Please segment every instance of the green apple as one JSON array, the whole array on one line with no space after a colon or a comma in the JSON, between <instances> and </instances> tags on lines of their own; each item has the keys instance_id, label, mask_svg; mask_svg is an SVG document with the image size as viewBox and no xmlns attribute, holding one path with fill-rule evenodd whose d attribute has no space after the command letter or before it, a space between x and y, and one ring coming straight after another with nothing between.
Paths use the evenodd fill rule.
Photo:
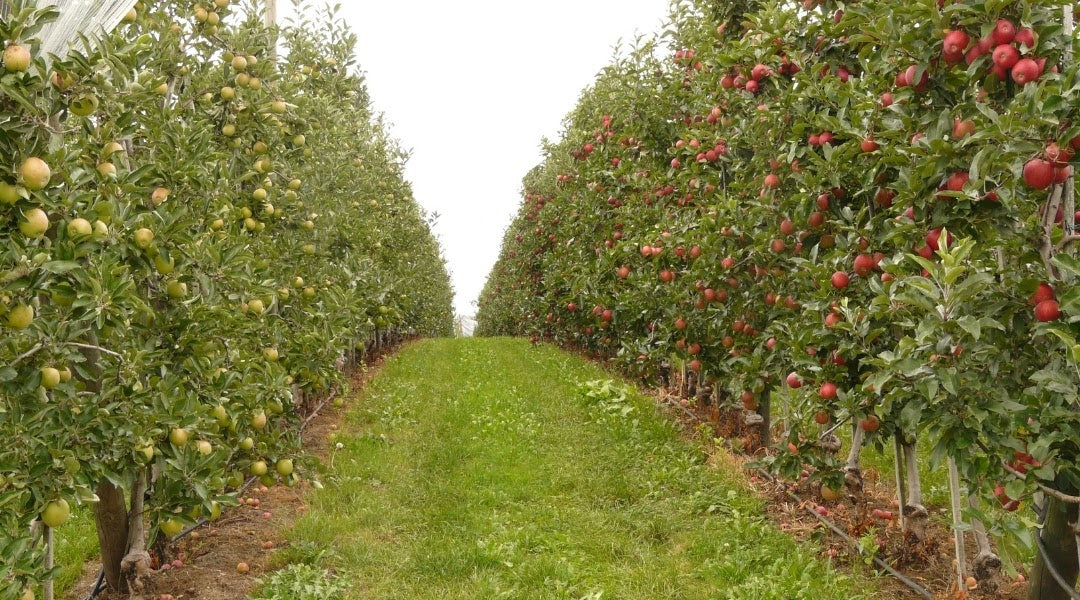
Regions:
<instances>
[{"instance_id":1,"label":"green apple","mask_svg":"<svg viewBox=\"0 0 1080 600\"><path fill-rule=\"evenodd\" d=\"M37 238L43 236L48 229L49 225L49 220L47 215L42 209L34 207L28 210L23 213L23 219L19 224L19 228L22 233L28 237L33 238Z\"/></svg>"},{"instance_id":2,"label":"green apple","mask_svg":"<svg viewBox=\"0 0 1080 600\"><path fill-rule=\"evenodd\" d=\"M65 499L58 499L48 503L41 514L41 521L47 526L53 528L59 527L66 523L70 517L70 508Z\"/></svg>"},{"instance_id":3,"label":"green apple","mask_svg":"<svg viewBox=\"0 0 1080 600\"><path fill-rule=\"evenodd\" d=\"M182 532L183 528L183 524L181 522L174 519L168 519L160 524L160 529L163 534L170 538L175 536Z\"/></svg>"},{"instance_id":4,"label":"green apple","mask_svg":"<svg viewBox=\"0 0 1080 600\"><path fill-rule=\"evenodd\" d=\"M249 301L248 306L249 311L253 313L258 316L263 314L265 310L265 306L261 299L256 298Z\"/></svg>"},{"instance_id":5,"label":"green apple","mask_svg":"<svg viewBox=\"0 0 1080 600\"><path fill-rule=\"evenodd\" d=\"M154 232L147 228L140 228L134 232L134 239L136 246L144 250L149 248L154 238Z\"/></svg>"},{"instance_id":6,"label":"green apple","mask_svg":"<svg viewBox=\"0 0 1080 600\"><path fill-rule=\"evenodd\" d=\"M253 416L251 420L251 424L254 428L258 430L262 430L266 426L267 422L267 417L265 413L260 411Z\"/></svg>"},{"instance_id":7,"label":"green apple","mask_svg":"<svg viewBox=\"0 0 1080 600\"><path fill-rule=\"evenodd\" d=\"M61 376L59 370L53 367L44 367L40 369L41 377L41 386L47 389L52 389L58 386L61 382Z\"/></svg>"},{"instance_id":8,"label":"green apple","mask_svg":"<svg viewBox=\"0 0 1080 600\"><path fill-rule=\"evenodd\" d=\"M33 307L26 304L20 304L11 309L8 313L7 318L7 323L12 329L21 330L26 328L30 325L34 318L35 314Z\"/></svg>"},{"instance_id":9,"label":"green apple","mask_svg":"<svg viewBox=\"0 0 1080 600\"><path fill-rule=\"evenodd\" d=\"M49 183L51 179L51 169L45 161L37 157L29 157L19 166L19 175L25 187L30 190L40 190L45 188Z\"/></svg>"},{"instance_id":10,"label":"green apple","mask_svg":"<svg viewBox=\"0 0 1080 600\"><path fill-rule=\"evenodd\" d=\"M228 413L226 409L223 405L218 405L213 408L211 413L214 418L220 425L224 425L228 423L229 419Z\"/></svg>"},{"instance_id":11,"label":"green apple","mask_svg":"<svg viewBox=\"0 0 1080 600\"><path fill-rule=\"evenodd\" d=\"M171 443L179 447L184 446L188 440L188 432L183 428L175 428L170 431L169 438Z\"/></svg>"},{"instance_id":12,"label":"green apple","mask_svg":"<svg viewBox=\"0 0 1080 600\"><path fill-rule=\"evenodd\" d=\"M19 198L18 188L5 181L0 182L0 202L7 204L15 204Z\"/></svg>"}]
</instances>

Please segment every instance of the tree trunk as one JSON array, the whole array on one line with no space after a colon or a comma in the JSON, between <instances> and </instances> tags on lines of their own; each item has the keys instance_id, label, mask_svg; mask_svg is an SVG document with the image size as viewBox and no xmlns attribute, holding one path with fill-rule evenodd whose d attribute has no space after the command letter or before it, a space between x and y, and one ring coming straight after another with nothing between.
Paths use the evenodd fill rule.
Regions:
<instances>
[{"instance_id":1,"label":"tree trunk","mask_svg":"<svg viewBox=\"0 0 1080 600\"><path fill-rule=\"evenodd\" d=\"M767 387L762 393L757 412L761 416L762 420L760 424L760 447L767 447L771 445L771 395L770 391Z\"/></svg>"},{"instance_id":2,"label":"tree trunk","mask_svg":"<svg viewBox=\"0 0 1080 600\"><path fill-rule=\"evenodd\" d=\"M112 589L122 593L127 593L127 587L121 572L121 564L128 549L128 514L123 490L108 481L102 481L98 486L96 492L100 501L94 505L94 513L106 583Z\"/></svg>"},{"instance_id":3,"label":"tree trunk","mask_svg":"<svg viewBox=\"0 0 1080 600\"><path fill-rule=\"evenodd\" d=\"M120 568L125 585L134 594L143 592L145 587L145 577L149 574L151 561L150 556L146 549L146 534L144 522L144 496L147 485L146 469L140 469L139 473L131 490L130 509L128 513L127 529L128 537L127 551L120 564Z\"/></svg>"},{"instance_id":4,"label":"tree trunk","mask_svg":"<svg viewBox=\"0 0 1080 600\"><path fill-rule=\"evenodd\" d=\"M983 522L978 519L972 519L971 526L977 546L977 553L973 565L973 576L980 582L980 586L985 592L984 582L989 582L996 576L1003 563L993 550L991 546L990 540ZM978 509L979 501L977 495L971 494L968 498L968 504L973 509Z\"/></svg>"},{"instance_id":5,"label":"tree trunk","mask_svg":"<svg viewBox=\"0 0 1080 600\"><path fill-rule=\"evenodd\" d=\"M849 453L845 469L845 483L851 491L853 493L861 495L864 487L861 471L860 457L865 438L865 433L863 429L853 422L852 443Z\"/></svg>"},{"instance_id":6,"label":"tree trunk","mask_svg":"<svg viewBox=\"0 0 1080 600\"><path fill-rule=\"evenodd\" d=\"M1080 506L1067 503L1048 495L1046 505L1047 514L1040 537L1047 552L1039 551L1031 573L1028 595L1028 600L1068 600L1070 596L1053 577L1048 569L1051 563L1068 585L1075 589L1079 570L1077 542L1071 524L1076 523L1080 512Z\"/></svg>"},{"instance_id":7,"label":"tree trunk","mask_svg":"<svg viewBox=\"0 0 1080 600\"><path fill-rule=\"evenodd\" d=\"M929 522L929 514L923 503L923 496L918 465L917 450L915 441L909 442L905 441L901 444L904 460L907 483L907 492L906 503L902 508L905 518L904 524L906 533L921 541L926 539Z\"/></svg>"}]
</instances>

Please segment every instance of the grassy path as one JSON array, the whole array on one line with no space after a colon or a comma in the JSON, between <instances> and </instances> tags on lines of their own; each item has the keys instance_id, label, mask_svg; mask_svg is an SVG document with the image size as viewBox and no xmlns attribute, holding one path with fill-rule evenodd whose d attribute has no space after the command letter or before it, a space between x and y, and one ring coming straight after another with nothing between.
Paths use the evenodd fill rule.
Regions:
<instances>
[{"instance_id":1,"label":"grassy path","mask_svg":"<svg viewBox=\"0 0 1080 600\"><path fill-rule=\"evenodd\" d=\"M583 382L611 379L595 367L549 347L532 348L525 341L504 339L424 340L394 357L353 406L323 478L326 489L313 495L308 513L289 535L292 543L282 558L332 568L345 586L345 598L414 599L673 599L860 598L867 586L828 568L812 545L800 544L775 530L763 517L761 503L738 485L736 476L709 469L647 400L632 392L624 400L617 390L588 396L581 391Z\"/></svg>"}]
</instances>

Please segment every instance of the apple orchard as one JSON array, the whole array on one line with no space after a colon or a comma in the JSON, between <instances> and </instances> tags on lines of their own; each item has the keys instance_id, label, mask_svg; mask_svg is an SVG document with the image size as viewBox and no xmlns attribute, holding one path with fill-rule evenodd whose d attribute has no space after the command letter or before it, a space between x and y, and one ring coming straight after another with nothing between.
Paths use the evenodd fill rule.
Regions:
<instances>
[{"instance_id":1,"label":"apple orchard","mask_svg":"<svg viewBox=\"0 0 1080 600\"><path fill-rule=\"evenodd\" d=\"M731 1L678 1L662 36L641 39L601 72L566 121L562 140L547 146L545 160L525 177L523 202L480 299L478 334L523 334L583 350L648 379L683 370L700 403L735 410L758 444L776 448L761 464L793 480L806 476L826 500L862 494L861 450L870 446L896 448L906 544L922 544L928 521L917 464L920 460L950 471L951 512L959 538L978 547L959 566L954 589L989 588L1002 562L988 539L1019 541L1029 549L1029 598L1070 598L1049 567L1072 586L1077 578L1076 522L1080 492L1079 299L1074 169L1080 149L1080 95L1073 2L995 0Z\"/></svg>"},{"instance_id":2,"label":"apple orchard","mask_svg":"<svg viewBox=\"0 0 1080 600\"><path fill-rule=\"evenodd\" d=\"M452 320L450 284L437 242L401 173L404 155L373 113L352 55L355 38L333 14L304 5L295 26L267 28L253 0L140 0L111 33L76 43L64 57L37 53L40 37L58 17L57 9L14 0L0 22L4 42L0 106L0 344L0 598L31 598L36 584L47 579L40 527L61 527L80 503L95 515L107 584L116 590L137 589L149 566L150 551L167 552L167 539L201 518L216 519L249 477L294 486L305 474L295 456L299 421L344 378L341 368L378 346L412 335L449 334Z\"/></svg>"}]
</instances>

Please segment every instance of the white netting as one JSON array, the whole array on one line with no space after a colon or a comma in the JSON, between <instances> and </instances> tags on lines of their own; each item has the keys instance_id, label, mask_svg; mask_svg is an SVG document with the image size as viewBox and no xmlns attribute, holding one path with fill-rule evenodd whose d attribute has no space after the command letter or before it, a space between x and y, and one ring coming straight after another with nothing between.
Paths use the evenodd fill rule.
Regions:
<instances>
[{"instance_id":1,"label":"white netting","mask_svg":"<svg viewBox=\"0 0 1080 600\"><path fill-rule=\"evenodd\" d=\"M118 25L129 10L134 7L136 0L39 0L38 7L55 5L59 13L59 17L44 27L38 35L41 44L39 52L43 57L51 53L61 57L65 56L72 45L78 43L80 34L93 38L102 31L109 31Z\"/></svg>"}]
</instances>

